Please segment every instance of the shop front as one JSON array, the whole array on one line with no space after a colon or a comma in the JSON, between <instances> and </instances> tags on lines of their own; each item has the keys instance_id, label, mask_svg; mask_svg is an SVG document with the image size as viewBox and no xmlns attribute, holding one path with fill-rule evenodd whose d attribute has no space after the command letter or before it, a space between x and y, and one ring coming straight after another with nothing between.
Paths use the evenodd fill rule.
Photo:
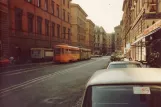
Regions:
<instances>
[{"instance_id":1,"label":"shop front","mask_svg":"<svg viewBox=\"0 0 161 107\"><path fill-rule=\"evenodd\" d=\"M154 64L155 61L156 65L161 65L161 20L160 20L148 28L144 30L144 32L140 34L135 42L131 44L132 50L131 48L132 52L132 57L134 57L134 60L141 61L146 61L148 63L152 63L152 59Z\"/></svg>"}]
</instances>

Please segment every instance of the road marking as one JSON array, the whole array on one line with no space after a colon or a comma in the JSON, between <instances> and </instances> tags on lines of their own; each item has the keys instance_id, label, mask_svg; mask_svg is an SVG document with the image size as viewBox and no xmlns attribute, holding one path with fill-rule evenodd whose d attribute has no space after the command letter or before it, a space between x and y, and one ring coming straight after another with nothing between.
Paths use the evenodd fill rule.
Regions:
<instances>
[{"instance_id":1,"label":"road marking","mask_svg":"<svg viewBox=\"0 0 161 107\"><path fill-rule=\"evenodd\" d=\"M22 83L11 86L7 88L1 89L0 92L0 97L3 97L11 93L11 91L15 91L21 88L23 89L24 88L28 88L28 85L30 87L37 83L39 83L48 79L53 78L53 76L61 75L66 73L72 70L86 66L90 64L92 64L101 60L103 59L100 59L98 60L84 64L81 65L76 67L70 68L65 70L61 70L57 72L54 72L54 73L42 76L29 80Z\"/></svg>"},{"instance_id":2,"label":"road marking","mask_svg":"<svg viewBox=\"0 0 161 107\"><path fill-rule=\"evenodd\" d=\"M49 67L47 66L51 66L51 65L45 65L40 67L43 67L41 68L32 67L30 68L20 69L11 71L5 72L0 73L0 75L4 75L9 76L16 75L29 72L42 69L45 68L46 68L46 66ZM74 66L78 64L80 63L75 63L73 64L72 62L73 67ZM59 66L61 65L52 65L52 68L53 67ZM41 64L40 63L40 65L41 65ZM65 64L64 63L64 65L65 65ZM35 69L34 70L34 68L35 68Z\"/></svg>"},{"instance_id":3,"label":"road marking","mask_svg":"<svg viewBox=\"0 0 161 107\"><path fill-rule=\"evenodd\" d=\"M0 75L7 76L17 75L20 74L29 72L38 70L50 67L51 65L45 65L47 66L42 66L38 68L34 67L26 69L23 69L11 71L2 73L0 73ZM55 67L59 65L52 65L53 66Z\"/></svg>"}]
</instances>

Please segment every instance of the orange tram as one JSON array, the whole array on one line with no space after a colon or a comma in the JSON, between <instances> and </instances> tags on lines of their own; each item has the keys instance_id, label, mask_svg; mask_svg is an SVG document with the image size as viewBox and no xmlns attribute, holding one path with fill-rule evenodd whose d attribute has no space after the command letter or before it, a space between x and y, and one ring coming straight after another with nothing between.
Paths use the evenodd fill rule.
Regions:
<instances>
[{"instance_id":1,"label":"orange tram","mask_svg":"<svg viewBox=\"0 0 161 107\"><path fill-rule=\"evenodd\" d=\"M65 63L78 61L82 60L86 60L91 58L91 50L89 49L76 47L67 45L56 45L54 48L54 61L58 63Z\"/></svg>"}]
</instances>

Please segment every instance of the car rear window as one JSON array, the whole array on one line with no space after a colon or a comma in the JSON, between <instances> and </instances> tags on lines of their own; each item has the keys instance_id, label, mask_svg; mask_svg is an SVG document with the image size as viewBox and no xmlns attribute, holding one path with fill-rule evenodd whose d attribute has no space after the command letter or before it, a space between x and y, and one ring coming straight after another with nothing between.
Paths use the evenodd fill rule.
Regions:
<instances>
[{"instance_id":1,"label":"car rear window","mask_svg":"<svg viewBox=\"0 0 161 107\"><path fill-rule=\"evenodd\" d=\"M82 107L161 107L161 86L94 86L89 90L88 88L87 95L88 100L84 102L87 103ZM147 89L149 90L146 90ZM91 94L88 94L89 93Z\"/></svg>"},{"instance_id":2,"label":"car rear window","mask_svg":"<svg viewBox=\"0 0 161 107\"><path fill-rule=\"evenodd\" d=\"M112 64L108 67L111 68L141 68L141 65L139 64Z\"/></svg>"},{"instance_id":3,"label":"car rear window","mask_svg":"<svg viewBox=\"0 0 161 107\"><path fill-rule=\"evenodd\" d=\"M135 91L133 87L135 87L133 86L126 86L122 87L112 86L94 86L92 89L92 107L161 107L161 87L150 87L150 94L135 94L134 91ZM136 87L141 87L143 86L134 86ZM150 86L146 86L144 87L148 87Z\"/></svg>"}]
</instances>

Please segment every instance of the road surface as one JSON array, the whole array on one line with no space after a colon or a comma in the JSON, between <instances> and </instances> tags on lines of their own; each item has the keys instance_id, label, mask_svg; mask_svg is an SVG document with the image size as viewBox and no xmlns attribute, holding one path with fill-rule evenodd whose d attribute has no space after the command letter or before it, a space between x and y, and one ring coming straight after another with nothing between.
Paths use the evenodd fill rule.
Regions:
<instances>
[{"instance_id":1,"label":"road surface","mask_svg":"<svg viewBox=\"0 0 161 107\"><path fill-rule=\"evenodd\" d=\"M73 107L80 106L81 98L83 94L85 86L88 80L96 70L99 70L104 68L107 67L110 58L108 57L102 57L98 58L93 58L90 60L66 64L54 65L47 65L36 67L22 69L0 73L0 107Z\"/></svg>"}]
</instances>

